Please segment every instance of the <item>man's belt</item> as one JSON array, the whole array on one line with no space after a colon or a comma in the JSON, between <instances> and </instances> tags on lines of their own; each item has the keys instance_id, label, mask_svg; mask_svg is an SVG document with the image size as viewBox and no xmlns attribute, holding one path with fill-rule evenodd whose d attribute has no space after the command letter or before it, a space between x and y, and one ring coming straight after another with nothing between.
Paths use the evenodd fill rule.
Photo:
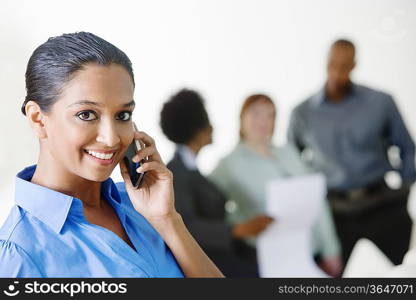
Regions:
<instances>
[{"instance_id":1,"label":"man's belt","mask_svg":"<svg viewBox=\"0 0 416 300\"><path fill-rule=\"evenodd\" d=\"M389 188L383 179L375 182L362 188L347 190L328 190L328 199L334 214L351 215L355 215L362 214L375 209L387 206L407 204L407 197L410 190L406 187L397 190L393 190Z\"/></svg>"}]
</instances>

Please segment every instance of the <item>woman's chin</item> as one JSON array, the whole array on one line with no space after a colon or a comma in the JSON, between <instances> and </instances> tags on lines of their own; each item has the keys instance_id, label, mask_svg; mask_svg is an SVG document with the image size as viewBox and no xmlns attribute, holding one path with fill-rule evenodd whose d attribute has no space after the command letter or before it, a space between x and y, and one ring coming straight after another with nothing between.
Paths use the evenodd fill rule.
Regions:
<instances>
[{"instance_id":1,"label":"woman's chin","mask_svg":"<svg viewBox=\"0 0 416 300\"><path fill-rule=\"evenodd\" d=\"M111 162L105 163L104 163L100 161L91 160L87 161L85 165L83 165L82 174L81 178L82 177L88 180L98 182L102 182L108 179L119 162L117 158L114 158Z\"/></svg>"},{"instance_id":2,"label":"woman's chin","mask_svg":"<svg viewBox=\"0 0 416 300\"><path fill-rule=\"evenodd\" d=\"M111 175L112 171L111 169L111 172L107 171L101 171L93 172L92 170L88 170L90 171L84 173L82 177L90 181L98 182L102 182L108 179Z\"/></svg>"}]
</instances>

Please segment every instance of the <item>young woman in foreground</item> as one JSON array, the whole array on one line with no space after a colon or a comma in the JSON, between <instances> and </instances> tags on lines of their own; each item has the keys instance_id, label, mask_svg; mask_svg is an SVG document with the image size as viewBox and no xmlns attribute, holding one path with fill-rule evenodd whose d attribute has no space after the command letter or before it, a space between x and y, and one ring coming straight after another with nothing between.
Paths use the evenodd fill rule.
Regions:
<instances>
[{"instance_id":1,"label":"young woman in foreground","mask_svg":"<svg viewBox=\"0 0 416 300\"><path fill-rule=\"evenodd\" d=\"M131 117L135 104L133 97L135 83L130 59L124 53L113 45L90 33L81 32L52 38L35 50L28 63L26 74L27 95L22 110L39 140L40 148L38 163L21 171L16 178L16 202L0 232L0 277L223 277L221 273L201 249L187 230L180 215L175 211L171 173L163 163L152 138L143 132L134 131ZM150 158L137 171L147 173L139 189L134 189L122 160L127 149L133 139L141 139L147 147L137 153L135 160ZM115 185L109 176L119 163L125 183Z\"/></svg>"}]
</instances>

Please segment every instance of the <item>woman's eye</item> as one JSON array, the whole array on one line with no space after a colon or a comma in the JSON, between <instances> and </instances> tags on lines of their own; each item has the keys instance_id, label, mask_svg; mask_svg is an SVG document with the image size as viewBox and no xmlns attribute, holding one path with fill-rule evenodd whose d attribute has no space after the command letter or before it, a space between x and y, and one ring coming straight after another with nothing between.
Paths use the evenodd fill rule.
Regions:
<instances>
[{"instance_id":1,"label":"woman's eye","mask_svg":"<svg viewBox=\"0 0 416 300\"><path fill-rule=\"evenodd\" d=\"M92 121L97 119L97 117L95 113L91 111L83 111L79 113L78 112L77 117L80 119L84 121Z\"/></svg>"},{"instance_id":2,"label":"woman's eye","mask_svg":"<svg viewBox=\"0 0 416 300\"><path fill-rule=\"evenodd\" d=\"M128 111L123 111L125 112L122 112L117 115L117 119L123 121L129 121L131 118L132 112Z\"/></svg>"}]
</instances>

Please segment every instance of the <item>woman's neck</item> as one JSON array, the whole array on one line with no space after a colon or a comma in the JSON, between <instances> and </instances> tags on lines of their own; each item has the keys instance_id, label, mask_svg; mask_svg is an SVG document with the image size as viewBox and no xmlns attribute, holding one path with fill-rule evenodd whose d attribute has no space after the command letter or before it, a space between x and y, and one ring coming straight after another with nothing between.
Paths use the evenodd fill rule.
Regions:
<instances>
[{"instance_id":1,"label":"woman's neck","mask_svg":"<svg viewBox=\"0 0 416 300\"><path fill-rule=\"evenodd\" d=\"M270 141L262 141L260 142L247 139L243 141L245 142L245 143L251 150L264 157L270 157L272 154Z\"/></svg>"},{"instance_id":2,"label":"woman's neck","mask_svg":"<svg viewBox=\"0 0 416 300\"><path fill-rule=\"evenodd\" d=\"M87 180L69 172L58 163L51 158L40 155L36 169L31 181L31 182L70 196L80 199L83 203L85 207L101 207L101 182L96 182Z\"/></svg>"}]
</instances>

